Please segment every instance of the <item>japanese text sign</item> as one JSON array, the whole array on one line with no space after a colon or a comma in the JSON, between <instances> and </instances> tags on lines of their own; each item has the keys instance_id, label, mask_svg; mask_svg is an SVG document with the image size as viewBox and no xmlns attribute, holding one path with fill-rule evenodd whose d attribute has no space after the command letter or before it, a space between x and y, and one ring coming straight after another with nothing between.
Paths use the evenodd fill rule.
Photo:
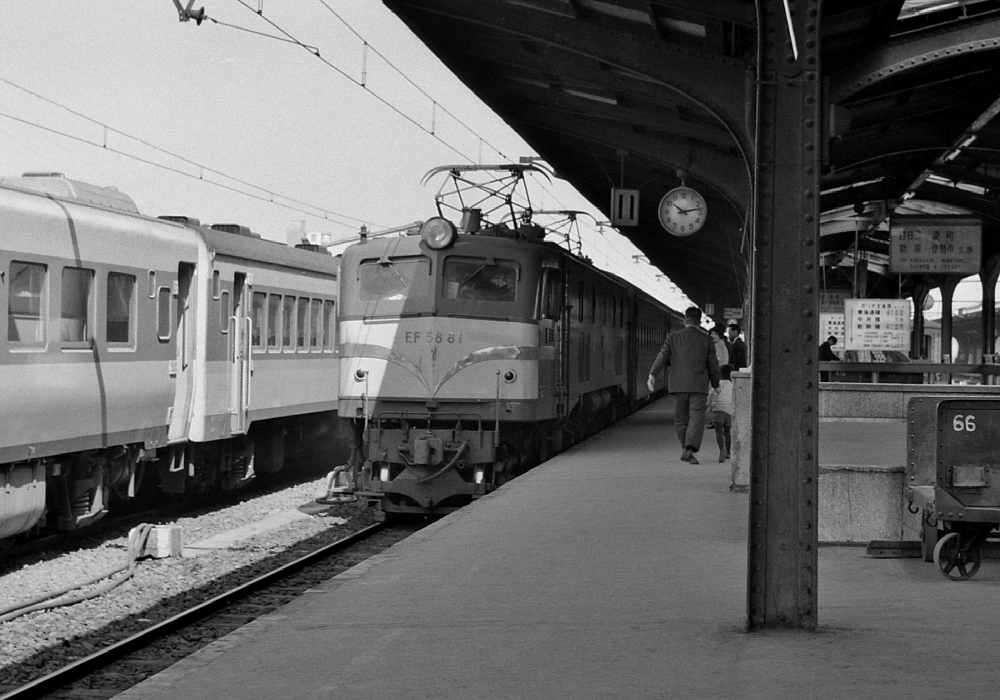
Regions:
<instances>
[{"instance_id":1,"label":"japanese text sign","mask_svg":"<svg viewBox=\"0 0 1000 700\"><path fill-rule=\"evenodd\" d=\"M890 270L896 273L925 273L974 274L979 272L981 263L982 223L978 217L948 216L925 217L921 216L899 216L893 218L891 223Z\"/></svg>"},{"instance_id":2,"label":"japanese text sign","mask_svg":"<svg viewBox=\"0 0 1000 700\"><path fill-rule=\"evenodd\" d=\"M845 350L892 350L908 352L910 348L910 324L911 302L906 299L847 299L845 303Z\"/></svg>"}]
</instances>

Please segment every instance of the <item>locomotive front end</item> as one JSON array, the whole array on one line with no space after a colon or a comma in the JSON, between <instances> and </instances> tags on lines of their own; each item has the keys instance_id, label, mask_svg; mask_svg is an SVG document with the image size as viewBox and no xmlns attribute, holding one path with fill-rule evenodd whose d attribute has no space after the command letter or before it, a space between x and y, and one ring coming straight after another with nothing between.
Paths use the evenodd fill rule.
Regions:
<instances>
[{"instance_id":1,"label":"locomotive front end","mask_svg":"<svg viewBox=\"0 0 1000 700\"><path fill-rule=\"evenodd\" d=\"M516 474L519 459L508 437L511 425L529 424L536 418L539 365L538 326L533 320L538 266L531 261L539 253L517 241L487 236L462 235L442 248L416 236L368 241L347 249L342 260L340 329L341 375L340 416L354 417L360 450L353 469L355 488L372 505L391 513L447 513L485 494Z\"/></svg>"}]
</instances>

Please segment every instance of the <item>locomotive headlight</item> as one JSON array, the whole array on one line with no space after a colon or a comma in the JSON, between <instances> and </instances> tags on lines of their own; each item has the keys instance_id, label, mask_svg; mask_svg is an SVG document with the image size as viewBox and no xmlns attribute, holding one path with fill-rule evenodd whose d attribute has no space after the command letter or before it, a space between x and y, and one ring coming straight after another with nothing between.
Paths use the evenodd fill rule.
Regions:
<instances>
[{"instance_id":1,"label":"locomotive headlight","mask_svg":"<svg viewBox=\"0 0 1000 700\"><path fill-rule=\"evenodd\" d=\"M503 374L503 378L505 382L509 383L513 383L515 381L517 376L515 370L506 370Z\"/></svg>"},{"instance_id":2,"label":"locomotive headlight","mask_svg":"<svg viewBox=\"0 0 1000 700\"><path fill-rule=\"evenodd\" d=\"M484 466L476 466L474 472L474 484L482 484L484 481Z\"/></svg>"},{"instance_id":3,"label":"locomotive headlight","mask_svg":"<svg viewBox=\"0 0 1000 700\"><path fill-rule=\"evenodd\" d=\"M380 470L380 480L383 482L388 482L390 479L390 471L388 465L383 465Z\"/></svg>"},{"instance_id":4,"label":"locomotive headlight","mask_svg":"<svg viewBox=\"0 0 1000 700\"><path fill-rule=\"evenodd\" d=\"M420 234L422 239L431 249L440 250L448 247L452 245L456 239L457 235L457 229L453 223L442 217L432 217L423 223L420 228Z\"/></svg>"},{"instance_id":5,"label":"locomotive headlight","mask_svg":"<svg viewBox=\"0 0 1000 700\"><path fill-rule=\"evenodd\" d=\"M354 377L356 382L363 382L366 378L368 374L367 370L359 368L354 372Z\"/></svg>"}]
</instances>

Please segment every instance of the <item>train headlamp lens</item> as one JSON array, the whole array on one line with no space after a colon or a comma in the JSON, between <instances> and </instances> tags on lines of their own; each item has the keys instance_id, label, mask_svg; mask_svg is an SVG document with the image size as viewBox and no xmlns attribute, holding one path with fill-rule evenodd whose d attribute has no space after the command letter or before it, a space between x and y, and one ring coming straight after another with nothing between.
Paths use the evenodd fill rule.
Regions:
<instances>
[{"instance_id":1,"label":"train headlamp lens","mask_svg":"<svg viewBox=\"0 0 1000 700\"><path fill-rule=\"evenodd\" d=\"M355 373L355 381L360 382L365 380L368 374L367 370L359 368Z\"/></svg>"},{"instance_id":2,"label":"train headlamp lens","mask_svg":"<svg viewBox=\"0 0 1000 700\"><path fill-rule=\"evenodd\" d=\"M516 373L512 370L507 370L503 375L505 382L509 383L513 383L516 378Z\"/></svg>"},{"instance_id":3,"label":"train headlamp lens","mask_svg":"<svg viewBox=\"0 0 1000 700\"><path fill-rule=\"evenodd\" d=\"M438 250L446 248L453 244L457 236L457 228L449 221L441 217L434 217L424 222L421 226L420 231L421 238L431 249Z\"/></svg>"}]
</instances>

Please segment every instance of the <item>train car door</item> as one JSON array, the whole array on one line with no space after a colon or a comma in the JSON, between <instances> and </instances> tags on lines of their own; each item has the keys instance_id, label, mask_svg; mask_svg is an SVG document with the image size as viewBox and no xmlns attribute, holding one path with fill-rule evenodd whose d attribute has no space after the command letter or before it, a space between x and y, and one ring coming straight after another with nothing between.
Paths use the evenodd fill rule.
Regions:
<instances>
[{"instance_id":1,"label":"train car door","mask_svg":"<svg viewBox=\"0 0 1000 700\"><path fill-rule=\"evenodd\" d=\"M231 419L230 430L232 434L244 434L248 427L248 411L250 395L251 367L252 318L250 312L251 286L245 273L235 273L233 289L232 343L231 354L231 398L230 403Z\"/></svg>"},{"instance_id":2,"label":"train car door","mask_svg":"<svg viewBox=\"0 0 1000 700\"><path fill-rule=\"evenodd\" d=\"M178 268L178 277L174 294L176 312L174 333L176 352L176 359L174 367L175 387L175 394L167 440L174 442L186 439L190 422L192 395L193 349L194 326L190 301L195 273L195 264L181 262Z\"/></svg>"}]
</instances>

